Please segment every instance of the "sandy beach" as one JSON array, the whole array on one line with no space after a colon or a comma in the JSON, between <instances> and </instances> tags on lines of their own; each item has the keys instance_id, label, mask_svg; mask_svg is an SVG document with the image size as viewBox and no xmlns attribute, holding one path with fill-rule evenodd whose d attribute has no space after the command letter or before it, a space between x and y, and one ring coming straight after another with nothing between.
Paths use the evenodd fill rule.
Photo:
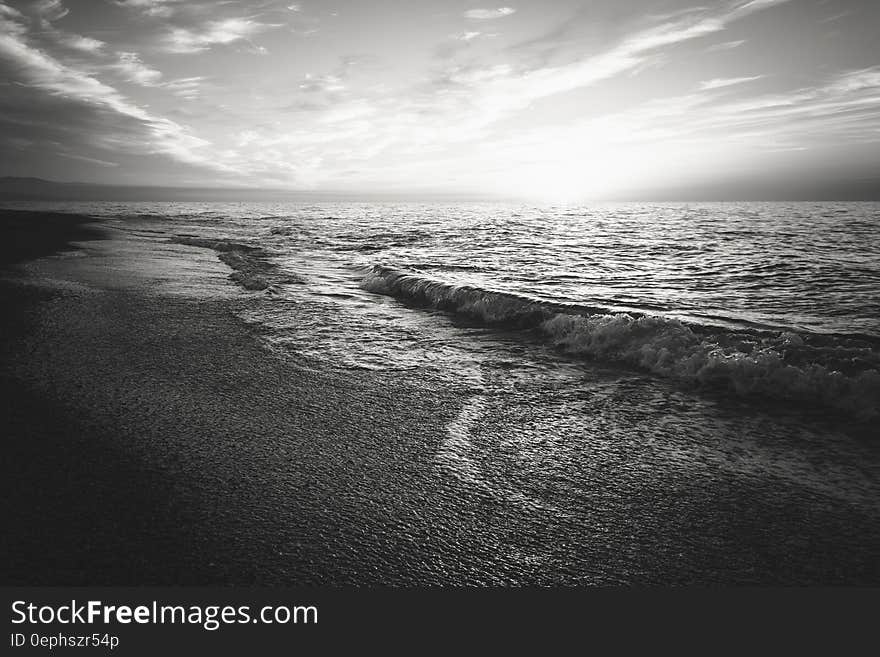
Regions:
<instances>
[{"instance_id":1,"label":"sandy beach","mask_svg":"<svg viewBox=\"0 0 880 657\"><path fill-rule=\"evenodd\" d=\"M744 476L722 469L683 480L643 476L637 488L600 463L596 468L596 505L579 518L500 501L436 468L438 449L463 431L498 432L522 410L486 416L470 428L467 391L451 387L426 390L415 374L375 371L337 372L272 352L262 343L259 327L241 321L236 313L246 303L272 303L264 292L245 290L228 279L231 270L209 249L160 241L134 243L115 231L73 216L3 212L1 226L16 244L3 252L2 381L4 400L2 580L7 584L114 585L182 584L485 585L514 584L877 583L878 507L844 491L827 493L758 475ZM647 446L623 442L610 448L622 464ZM804 445L804 459L819 458L822 448Z\"/></svg>"},{"instance_id":2,"label":"sandy beach","mask_svg":"<svg viewBox=\"0 0 880 657\"><path fill-rule=\"evenodd\" d=\"M411 537L381 529L384 525L409 525L408 513L395 505L429 506L430 489L423 499L392 500L401 480L413 479L428 454L419 454L407 434L430 440L430 428L418 420L430 414L444 421L431 404L408 393L403 382L333 379L274 360L258 344L252 331L231 317L236 298L205 302L142 293L153 281L104 281L105 287L95 287L94 270L82 271L82 259L55 260L52 283L35 284L27 278L3 282L7 307L3 345L3 385L9 415L3 478L8 509L3 581L26 584L213 584L396 581L405 576ZM27 237L48 253L68 240L96 237L95 230L80 227L78 219L32 216L41 227ZM372 496L354 507L346 503L366 482ZM370 560L373 570L355 573L350 569L357 560ZM94 286L77 285L78 273Z\"/></svg>"}]
</instances>

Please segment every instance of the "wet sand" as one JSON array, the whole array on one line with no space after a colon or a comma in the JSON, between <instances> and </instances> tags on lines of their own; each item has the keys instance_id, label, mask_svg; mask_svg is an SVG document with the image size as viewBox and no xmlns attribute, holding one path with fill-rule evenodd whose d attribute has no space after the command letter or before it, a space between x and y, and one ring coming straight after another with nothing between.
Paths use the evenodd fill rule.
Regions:
<instances>
[{"instance_id":1,"label":"wet sand","mask_svg":"<svg viewBox=\"0 0 880 657\"><path fill-rule=\"evenodd\" d=\"M394 510L393 480L431 456L406 439L406 432L431 436L421 419L436 414L430 400L416 399L391 381L370 381L356 375L344 380L289 366L261 349L252 330L232 316L236 298L194 301L190 298L143 294L109 279L104 287L94 285L94 271L85 273L90 287L54 284L34 285L27 275L4 281L3 389L8 414L2 477L6 504L2 582L17 584L193 584L400 581L410 551L401 537L381 527L408 523L407 514ZM94 231L64 225L63 237L42 242L48 251L57 249L66 239L94 237ZM59 270L73 283L83 262L72 257ZM367 476L374 498L351 502Z\"/></svg>"},{"instance_id":2,"label":"wet sand","mask_svg":"<svg viewBox=\"0 0 880 657\"><path fill-rule=\"evenodd\" d=\"M2 581L7 584L243 584L538 585L732 583L767 584L877 584L877 506L850 503L838 495L819 496L771 479L743 478L719 470L708 480L665 482L662 476L646 480L640 492L610 485L604 472L602 502L577 519L496 500L437 468L437 457L450 431L497 432L499 417L485 416L476 427L462 427L468 411L468 392L449 388L426 391L414 375L365 371L342 373L272 353L261 344L259 329L238 319L235 312L264 293L242 290L226 280L229 270L207 249L156 244L156 254L132 246L113 233L64 217L16 215L11 219L18 246L7 250L2 286L2 389L4 399ZM102 232L105 242L91 242L84 252L22 264L23 259L65 250L67 242L94 239ZM187 285L197 286L199 276L210 279L214 295L187 294ZM166 273L172 264L180 270L172 282ZM621 454L640 445L614 447Z\"/></svg>"}]
</instances>

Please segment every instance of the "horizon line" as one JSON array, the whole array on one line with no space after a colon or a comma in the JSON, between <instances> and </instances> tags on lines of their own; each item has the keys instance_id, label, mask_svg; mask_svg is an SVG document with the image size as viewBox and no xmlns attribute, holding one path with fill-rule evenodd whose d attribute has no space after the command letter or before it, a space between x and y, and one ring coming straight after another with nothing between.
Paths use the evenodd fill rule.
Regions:
<instances>
[{"instance_id":1,"label":"horizon line","mask_svg":"<svg viewBox=\"0 0 880 657\"><path fill-rule=\"evenodd\" d=\"M775 197L751 198L743 196L732 197L712 194L675 197L658 191L657 196L641 195L553 201L549 200L540 201L521 197L506 196L498 194L432 191L350 191L327 189L295 189L279 187L260 187L256 186L224 187L207 184L167 185L124 183L108 183L54 180L35 176L8 176L0 176L0 184L18 181L70 187L91 188L127 191L194 193L211 193L228 197L235 194L256 194L263 193L292 196L323 196L342 201L396 199L413 201L444 200L466 202L502 202L545 206L602 203L745 203L753 202L780 203L815 202L880 202L880 188L873 189L875 194L864 197L855 196L798 198L794 197ZM124 201L133 202L142 201L161 202L165 201L210 202L217 199L149 199L54 198L50 195L42 197L34 190L0 189L0 201ZM874 184L873 179L852 182Z\"/></svg>"}]
</instances>

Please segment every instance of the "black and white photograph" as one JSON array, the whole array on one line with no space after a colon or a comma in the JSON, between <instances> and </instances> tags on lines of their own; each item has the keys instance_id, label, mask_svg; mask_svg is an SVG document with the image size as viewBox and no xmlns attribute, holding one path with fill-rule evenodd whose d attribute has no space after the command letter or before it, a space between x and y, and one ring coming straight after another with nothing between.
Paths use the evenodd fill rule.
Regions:
<instances>
[{"instance_id":1,"label":"black and white photograph","mask_svg":"<svg viewBox=\"0 0 880 657\"><path fill-rule=\"evenodd\" d=\"M0 4L0 272L2 344L2 585L18 587L278 587L491 590L718 587L877 587L880 574L880 3L872 0L508 0L503 5L469 0L3 0Z\"/></svg>"}]
</instances>

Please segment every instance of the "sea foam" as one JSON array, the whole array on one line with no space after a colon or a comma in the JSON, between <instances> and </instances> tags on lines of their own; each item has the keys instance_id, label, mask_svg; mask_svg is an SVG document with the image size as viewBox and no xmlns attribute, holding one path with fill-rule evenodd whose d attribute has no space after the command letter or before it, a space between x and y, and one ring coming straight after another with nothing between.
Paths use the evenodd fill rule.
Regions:
<instances>
[{"instance_id":1,"label":"sea foam","mask_svg":"<svg viewBox=\"0 0 880 657\"><path fill-rule=\"evenodd\" d=\"M367 271L360 285L366 290L398 298L408 303L448 311L488 325L537 329L533 332L566 354L608 362L619 363L695 385L726 389L743 396L758 395L770 398L820 404L867 419L876 417L880 409L880 364L875 347L857 339L805 335L791 331L736 330L715 326L689 323L673 318L653 315L616 312L584 305L556 303L467 285L455 285L418 273L377 264Z\"/></svg>"}]
</instances>

